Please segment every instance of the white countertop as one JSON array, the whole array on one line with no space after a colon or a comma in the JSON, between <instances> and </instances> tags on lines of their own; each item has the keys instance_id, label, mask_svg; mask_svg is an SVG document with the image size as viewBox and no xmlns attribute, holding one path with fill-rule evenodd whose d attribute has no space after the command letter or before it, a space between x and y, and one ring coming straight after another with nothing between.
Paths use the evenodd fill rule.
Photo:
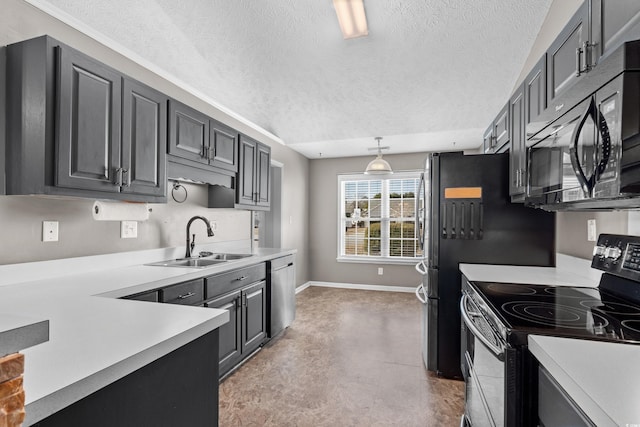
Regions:
<instances>
[{"instance_id":1,"label":"white countertop","mask_svg":"<svg viewBox=\"0 0 640 427\"><path fill-rule=\"evenodd\" d=\"M468 280L473 281L527 284L536 284L556 286L574 286L597 287L602 273L603 272L590 268L591 260L585 260L558 254L556 261L556 267L539 267L477 264L460 264L460 270Z\"/></svg>"},{"instance_id":2,"label":"white countertop","mask_svg":"<svg viewBox=\"0 0 640 427\"><path fill-rule=\"evenodd\" d=\"M49 336L49 331L48 320L40 318L35 318L11 315L0 313L0 325L2 325L0 332L0 358L6 355L18 352L27 348L47 341Z\"/></svg>"},{"instance_id":3,"label":"white countertop","mask_svg":"<svg viewBox=\"0 0 640 427\"><path fill-rule=\"evenodd\" d=\"M5 278L0 285L0 333L13 326L7 319L17 316L49 320L49 341L24 350L25 360L24 386L26 395L26 425L30 425L218 327L229 320L227 310L114 299L120 297L176 283L243 267L296 252L294 250L272 249L259 249L250 257L202 269L137 265L121 265L132 260L131 254L91 257L60 261L64 268L54 261L6 266L0 266L0 276L12 275L13 285ZM75 263L84 272L77 274L63 274ZM147 262L164 260L155 254Z\"/></svg>"},{"instance_id":4,"label":"white countertop","mask_svg":"<svg viewBox=\"0 0 640 427\"><path fill-rule=\"evenodd\" d=\"M528 339L530 351L593 422L599 427L614 426L640 426L640 371L640 345L614 343L586 340L530 335Z\"/></svg>"}]
</instances>

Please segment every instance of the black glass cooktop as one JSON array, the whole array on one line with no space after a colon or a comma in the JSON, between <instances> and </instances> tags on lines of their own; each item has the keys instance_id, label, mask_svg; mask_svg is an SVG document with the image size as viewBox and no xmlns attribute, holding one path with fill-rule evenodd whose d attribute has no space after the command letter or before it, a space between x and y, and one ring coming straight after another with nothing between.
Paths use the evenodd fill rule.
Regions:
<instances>
[{"instance_id":1,"label":"black glass cooktop","mask_svg":"<svg viewBox=\"0 0 640 427\"><path fill-rule=\"evenodd\" d=\"M501 320L508 331L509 341L521 341L529 334L538 334L597 339L612 341L640 342L640 304L626 300L597 288L570 287L482 282L474 282L475 287Z\"/></svg>"}]
</instances>

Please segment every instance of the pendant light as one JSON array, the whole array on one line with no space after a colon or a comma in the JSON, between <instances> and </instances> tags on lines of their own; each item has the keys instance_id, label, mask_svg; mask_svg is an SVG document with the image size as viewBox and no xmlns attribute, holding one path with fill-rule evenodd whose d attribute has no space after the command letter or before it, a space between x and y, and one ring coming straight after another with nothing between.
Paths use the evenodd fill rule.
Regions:
<instances>
[{"instance_id":1,"label":"pendant light","mask_svg":"<svg viewBox=\"0 0 640 427\"><path fill-rule=\"evenodd\" d=\"M380 144L382 137L374 137L377 142L377 149L378 153L376 158L369 163L366 168L364 174L393 174L393 171L389 163L382 158L382 149L389 149L389 147L381 147Z\"/></svg>"}]
</instances>

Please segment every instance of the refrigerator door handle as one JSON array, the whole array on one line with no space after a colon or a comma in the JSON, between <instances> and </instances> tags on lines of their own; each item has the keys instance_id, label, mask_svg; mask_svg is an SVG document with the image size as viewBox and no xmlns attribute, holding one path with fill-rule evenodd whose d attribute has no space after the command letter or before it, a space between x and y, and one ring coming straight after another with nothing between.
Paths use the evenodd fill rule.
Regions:
<instances>
[{"instance_id":1,"label":"refrigerator door handle","mask_svg":"<svg viewBox=\"0 0 640 427\"><path fill-rule=\"evenodd\" d=\"M427 270L427 266L425 265L424 260L422 260L416 264L415 267L416 271L422 275L424 275L428 274Z\"/></svg>"},{"instance_id":2,"label":"refrigerator door handle","mask_svg":"<svg viewBox=\"0 0 640 427\"><path fill-rule=\"evenodd\" d=\"M426 298L426 294L424 290L424 286L421 284L416 288L415 293L416 297L422 304L426 304L427 302ZM424 294L424 298L423 296Z\"/></svg>"}]
</instances>

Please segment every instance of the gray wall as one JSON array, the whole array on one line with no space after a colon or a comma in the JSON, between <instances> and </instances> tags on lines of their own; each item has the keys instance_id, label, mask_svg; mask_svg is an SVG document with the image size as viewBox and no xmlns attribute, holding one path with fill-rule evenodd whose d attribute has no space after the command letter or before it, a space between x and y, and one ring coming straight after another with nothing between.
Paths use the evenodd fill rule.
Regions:
<instances>
[{"instance_id":1,"label":"gray wall","mask_svg":"<svg viewBox=\"0 0 640 427\"><path fill-rule=\"evenodd\" d=\"M151 221L139 224L139 239L120 240L115 223L96 223L88 218L88 207L92 202L85 200L60 200L35 197L0 196L0 217L4 221L0 232L0 264L152 248L183 245L185 220L197 213L218 220L219 233L212 239L230 240L250 237L251 226L248 212L207 209L204 199L204 189L194 185L190 190L190 198L193 202L180 205L155 206ZM282 247L298 249L297 283L308 281L308 168L309 160L232 117L98 42L21 0L3 0L0 18L0 46L46 34L74 47L171 96L198 109L271 147L273 159L284 164L284 174L282 207L283 217L292 219L283 230ZM60 220L60 243L40 243L40 229L42 219Z\"/></svg>"},{"instance_id":2,"label":"gray wall","mask_svg":"<svg viewBox=\"0 0 640 427\"><path fill-rule=\"evenodd\" d=\"M363 172L367 164L374 156L365 157L356 157L336 159L315 159L310 161L310 187L313 193L310 203L310 228L309 232L310 276L311 280L343 283L400 286L414 286L421 280L413 265L399 265L337 262L338 199L337 186L337 174ZM383 155L395 170L422 170L426 153L413 154ZM377 274L378 267L384 267L384 274L381 276Z\"/></svg>"}]
</instances>

